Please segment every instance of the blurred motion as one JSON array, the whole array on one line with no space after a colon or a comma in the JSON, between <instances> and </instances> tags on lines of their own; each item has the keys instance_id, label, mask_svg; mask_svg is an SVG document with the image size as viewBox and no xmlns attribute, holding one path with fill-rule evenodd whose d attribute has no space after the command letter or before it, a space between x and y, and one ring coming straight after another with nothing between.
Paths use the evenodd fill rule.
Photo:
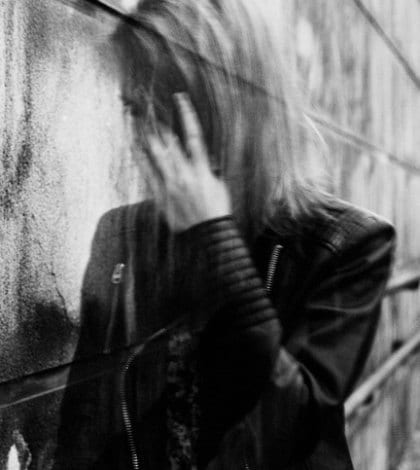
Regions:
<instances>
[{"instance_id":1,"label":"blurred motion","mask_svg":"<svg viewBox=\"0 0 420 470\"><path fill-rule=\"evenodd\" d=\"M199 272L205 261L198 256L188 235L172 232L152 201L169 191L167 183L158 176L146 142L150 135L163 135L166 128L177 140L187 159L191 157L173 93L188 92L205 142L210 170L229 189L235 221L265 286L274 239L266 236L266 227L282 234L282 252L271 299L292 294L310 268L294 269L293 259L308 255L302 237L314 233L313 219L336 224L323 209L338 197L390 219L398 234L395 269L379 314L377 295L373 309L378 322L369 359L346 386L346 435L355 470L416 470L420 464L414 461L420 425L418 338L419 334L420 167L417 125L419 118L418 1L406 0L405 4L346 0L339 5L328 0L275 0L255 2L220 1L226 21L222 26L205 1L189 9L170 1L4 0L0 3L0 108L2 112L0 191L0 344L0 469L134 468L122 395L130 405L130 418L139 452L139 468L168 468L168 397L176 395L180 381L187 384L191 399L188 427L180 417L173 421L190 429L189 444L196 442L198 419L194 353L210 314L200 303L205 298ZM254 414L222 443L223 452L235 462L206 468L262 468L250 431ZM237 376L243 397L236 404L245 408L254 400L253 379ZM329 456L326 468L350 468L325 445L320 451ZM185 320L153 342L138 350L146 339L179 319ZM325 398L330 385L319 391L317 376L309 391ZM381 289L385 288L386 261L380 262ZM356 293L361 298L371 284L361 282ZM313 442L300 448L302 459L312 451ZM287 344L292 356L300 346L299 339ZM285 318L286 342L294 334ZM187 367L188 374L178 381L179 367ZM344 423L344 409L333 418ZM302 443L312 430L302 430ZM317 457L314 468L324 468ZM298 462L293 469L309 463Z\"/></svg>"}]
</instances>

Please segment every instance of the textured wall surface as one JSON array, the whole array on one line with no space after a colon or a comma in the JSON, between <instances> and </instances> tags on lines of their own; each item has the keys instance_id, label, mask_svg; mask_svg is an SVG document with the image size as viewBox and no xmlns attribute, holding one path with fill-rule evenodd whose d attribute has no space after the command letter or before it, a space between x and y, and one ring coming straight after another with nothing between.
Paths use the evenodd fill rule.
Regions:
<instances>
[{"instance_id":1,"label":"textured wall surface","mask_svg":"<svg viewBox=\"0 0 420 470\"><path fill-rule=\"evenodd\" d=\"M119 93L117 66L107 44L107 38L114 25L111 18L83 2L58 0L0 0L0 240L0 383L71 361L77 335L81 285L94 230L101 215L112 207L142 199L142 180L129 146ZM351 0L278 0L279 11L290 25L303 82L318 116L327 122L320 127L330 147L332 184L337 194L386 216L396 224L399 236L397 263L400 267L420 257L420 173L404 167L404 163L420 165L419 146L420 92ZM350 436L354 458L359 470L383 470L391 467L401 452L389 452L397 432L409 434L420 406L417 399L419 376L418 359L401 369L385 386L368 420ZM0 469L47 469L51 466L61 394L55 393L0 410ZM385 302L377 339L366 374L378 367L391 352L395 342L407 340L419 327L419 293L415 291L401 294ZM420 73L419 37L420 3L414 0L365 0L366 4ZM358 136L375 144L377 148L357 140ZM411 413L411 420L400 418ZM129 7L130 0L120 1Z\"/></svg>"},{"instance_id":2,"label":"textured wall surface","mask_svg":"<svg viewBox=\"0 0 420 470\"><path fill-rule=\"evenodd\" d=\"M420 188L419 172L412 172L390 161L389 153L405 162L419 164L420 135L417 131L420 109L420 95L419 90L379 36L351 0L340 3L339 9L334 1L291 0L295 11L295 26L297 51L305 86L317 111L336 126L346 129L377 145L378 149L374 151L366 145L356 145L336 132L329 132L328 136L336 169L334 173L336 192L346 198L388 217L396 223L400 239L398 257L399 264L420 257L420 226L419 222L420 202L417 196ZM415 68L420 69L418 49L417 30L420 19L420 7L418 2L411 0L400 2L389 1L383 2L370 0L364 3L396 42Z\"/></svg>"},{"instance_id":3,"label":"textured wall surface","mask_svg":"<svg viewBox=\"0 0 420 470\"><path fill-rule=\"evenodd\" d=\"M47 366L51 366L67 357L60 336L67 334L72 322L78 323L78 295L94 229L100 216L110 208L140 196L141 189L127 146L116 75L112 73L111 57L103 46L110 25L103 24L100 17L95 18L59 2L17 2L7 1L2 4L2 37L1 45L2 97L0 104L3 117L1 191L1 280L6 292L1 301L1 324L4 348L13 352L14 359L0 372L2 381ZM49 349L41 354L43 345L48 345ZM31 341L23 341L31 331Z\"/></svg>"},{"instance_id":4,"label":"textured wall surface","mask_svg":"<svg viewBox=\"0 0 420 470\"><path fill-rule=\"evenodd\" d=\"M338 2L331 0L291 0L295 27L296 51L303 80L317 114L326 120L320 127L329 144L334 191L344 198L381 214L392 220L397 229L398 239L396 267L400 268L420 260L420 164L418 123L420 119L420 86L408 74L379 33L367 19L353 0ZM354 462L358 470L379 470L396 468L415 427L420 425L419 381L419 354L399 368L349 422L349 438ZM420 330L420 295L418 289L399 293L385 300L374 346L363 379L375 371L390 356L397 346L402 344ZM419 33L420 7L419 1L363 0L362 5L366 7L414 70L420 77Z\"/></svg>"},{"instance_id":5,"label":"textured wall surface","mask_svg":"<svg viewBox=\"0 0 420 470\"><path fill-rule=\"evenodd\" d=\"M141 182L127 145L117 77L111 55L105 45L113 24L110 19L86 8L79 9L60 1L42 0L0 0L0 147L2 154L0 165L0 382L55 366L71 359L78 325L80 288L94 230L100 216L112 207L141 198ZM11 464L16 455L31 452L32 468L47 469L53 444L59 396L52 396L0 411L0 468L22 468Z\"/></svg>"}]
</instances>

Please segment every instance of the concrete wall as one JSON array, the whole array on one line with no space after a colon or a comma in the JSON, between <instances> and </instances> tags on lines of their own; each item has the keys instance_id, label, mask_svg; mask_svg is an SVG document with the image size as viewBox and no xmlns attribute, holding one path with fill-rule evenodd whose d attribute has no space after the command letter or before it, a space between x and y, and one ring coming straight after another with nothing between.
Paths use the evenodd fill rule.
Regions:
<instances>
[{"instance_id":1,"label":"concrete wall","mask_svg":"<svg viewBox=\"0 0 420 470\"><path fill-rule=\"evenodd\" d=\"M319 126L327 140L331 154L331 170L335 192L346 199L386 216L396 225L398 237L396 268L403 268L420 260L420 134L417 129L420 118L420 91L378 32L367 20L353 0L337 2L333 0L290 0L291 5L297 57L304 84L316 112L326 123ZM420 381L420 355L418 354L399 368L349 423L349 438L353 457L358 470L383 470L396 468L415 427L420 425L419 385ZM392 353L398 344L402 344L420 330L420 291L416 289L399 293L385 301L374 347L364 373L364 379L382 364ZM420 76L419 34L420 4L417 0L363 0L362 4L367 8Z\"/></svg>"},{"instance_id":2,"label":"concrete wall","mask_svg":"<svg viewBox=\"0 0 420 470\"><path fill-rule=\"evenodd\" d=\"M419 173L410 172L390 161L387 152L407 163L420 163L418 149L420 145L420 135L417 130L420 115L420 95L419 90L383 41L352 1L341 2L338 9L336 2L329 0L291 0L294 10L297 53L305 87L316 110L330 122L377 145L380 149L375 151L367 146L357 145L336 132L325 133L331 147L336 192L347 199L371 209L386 216L395 222L399 233L398 260L401 264L420 257L420 203L417 196L420 189ZM403 2L364 0L363 4L369 9L411 62L416 70L420 70L418 47L418 26L420 19L420 4L414 0L408 0Z\"/></svg>"},{"instance_id":3,"label":"concrete wall","mask_svg":"<svg viewBox=\"0 0 420 470\"><path fill-rule=\"evenodd\" d=\"M107 37L113 27L113 20L80 0L0 0L0 200L0 383L71 361L77 335L81 283L94 230L100 216L110 208L142 199L143 183L129 145L119 95L117 67L107 45ZM401 67L351 1L319 0L278 0L282 11L288 17L305 88L319 113L329 121L377 143L383 149L375 152L368 146L355 144L327 126L321 127L331 148L333 185L337 194L385 215L395 222L399 233L398 266L420 258L420 175L393 163L386 152L391 152L403 161L418 163L420 95ZM0 469L47 469L51 467L61 394L57 393L0 410ZM376 346L367 371L374 370L391 352L394 341L406 340L418 327L419 292L402 294L386 303ZM367 5L398 42L415 66L420 70L418 50L420 4L414 0L396 1L366 0ZM353 454L361 469L385 470L395 457L388 454L389 440L396 421L377 421L373 413L371 429L380 445L362 450L364 440L352 438ZM395 396L413 400L416 388L399 376L388 387ZM384 400L377 410L391 409ZM415 366L400 373L409 377Z\"/></svg>"},{"instance_id":4,"label":"concrete wall","mask_svg":"<svg viewBox=\"0 0 420 470\"><path fill-rule=\"evenodd\" d=\"M78 8L76 3L51 0L0 0L0 147L2 154L0 162L0 382L55 366L71 359L77 334L80 288L94 230L100 216L112 207L141 199L142 184L128 145L113 58L106 46L108 35L113 25L110 19L85 6ZM0 468L26 468L22 462L31 454L33 469L47 469L53 446L59 396L52 396L0 411ZM15 463L18 454L22 460L20 467Z\"/></svg>"}]
</instances>

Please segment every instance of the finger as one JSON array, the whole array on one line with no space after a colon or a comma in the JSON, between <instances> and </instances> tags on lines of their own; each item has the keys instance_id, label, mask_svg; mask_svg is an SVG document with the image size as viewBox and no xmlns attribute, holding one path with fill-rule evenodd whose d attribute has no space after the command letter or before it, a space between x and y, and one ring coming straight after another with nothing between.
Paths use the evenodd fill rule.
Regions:
<instances>
[{"instance_id":1,"label":"finger","mask_svg":"<svg viewBox=\"0 0 420 470\"><path fill-rule=\"evenodd\" d=\"M166 146L171 166L175 174L179 176L187 167L191 166L191 163L186 156L178 137L170 130L166 129L162 135L162 140Z\"/></svg>"},{"instance_id":2,"label":"finger","mask_svg":"<svg viewBox=\"0 0 420 470\"><path fill-rule=\"evenodd\" d=\"M185 156L177 137L168 131L164 131L160 137L153 134L148 137L149 152L148 153L149 160L153 170L157 173L158 177L163 183L167 189L177 186L183 179L190 169L191 163Z\"/></svg>"},{"instance_id":3,"label":"finger","mask_svg":"<svg viewBox=\"0 0 420 470\"><path fill-rule=\"evenodd\" d=\"M189 97L187 93L177 93L173 95L179 114L187 148L190 154L193 163L208 166L209 164L207 155L207 151L198 117Z\"/></svg>"},{"instance_id":4,"label":"finger","mask_svg":"<svg viewBox=\"0 0 420 470\"><path fill-rule=\"evenodd\" d=\"M168 164L168 160L165 147L157 136L153 135L149 135L146 139L146 156L151 167L155 174L162 182L166 182L171 176L171 172Z\"/></svg>"}]
</instances>

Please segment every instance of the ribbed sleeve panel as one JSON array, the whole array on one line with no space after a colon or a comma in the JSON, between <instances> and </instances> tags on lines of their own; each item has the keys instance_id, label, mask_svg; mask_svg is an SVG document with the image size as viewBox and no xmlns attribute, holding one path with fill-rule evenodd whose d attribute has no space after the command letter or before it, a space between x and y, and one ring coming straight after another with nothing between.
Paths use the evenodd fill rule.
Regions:
<instances>
[{"instance_id":1,"label":"ribbed sleeve panel","mask_svg":"<svg viewBox=\"0 0 420 470\"><path fill-rule=\"evenodd\" d=\"M213 219L195 226L188 231L194 242L205 252L205 278L207 283L206 290L206 306L211 310L223 312L223 330L226 334L230 331L246 328L270 320L277 318L277 314L266 294L263 284L257 272L248 250L231 216L221 218Z\"/></svg>"},{"instance_id":2,"label":"ribbed sleeve panel","mask_svg":"<svg viewBox=\"0 0 420 470\"><path fill-rule=\"evenodd\" d=\"M200 461L199 468L204 468L216 451L225 431L252 409L270 378L280 345L281 328L277 313L273 307L245 243L240 234L232 217L228 216L207 221L192 228L185 234L198 260L200 284L204 283L202 306L206 312L208 321L200 343L200 394L201 426L198 444Z\"/></svg>"}]
</instances>

